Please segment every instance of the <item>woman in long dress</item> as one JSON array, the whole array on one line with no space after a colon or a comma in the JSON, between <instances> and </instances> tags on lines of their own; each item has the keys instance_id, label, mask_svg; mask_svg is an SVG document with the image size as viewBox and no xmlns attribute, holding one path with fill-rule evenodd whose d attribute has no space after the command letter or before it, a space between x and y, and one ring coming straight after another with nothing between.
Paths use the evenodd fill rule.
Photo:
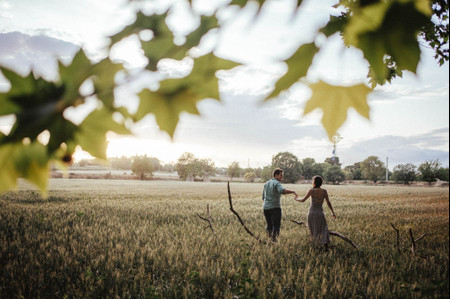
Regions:
<instances>
[{"instance_id":1,"label":"woman in long dress","mask_svg":"<svg viewBox=\"0 0 450 299\"><path fill-rule=\"evenodd\" d=\"M316 175L313 179L313 188L309 190L307 194L301 199L296 198L295 200L300 202L304 202L310 197L312 198L308 216L308 226L310 231L310 235L312 240L315 244L319 244L325 246L325 249L328 249L328 245L330 241L328 228L323 209L323 204L325 200L332 213L333 219L337 219L333 209L326 190L321 188L323 181L322 177Z\"/></svg>"}]
</instances>

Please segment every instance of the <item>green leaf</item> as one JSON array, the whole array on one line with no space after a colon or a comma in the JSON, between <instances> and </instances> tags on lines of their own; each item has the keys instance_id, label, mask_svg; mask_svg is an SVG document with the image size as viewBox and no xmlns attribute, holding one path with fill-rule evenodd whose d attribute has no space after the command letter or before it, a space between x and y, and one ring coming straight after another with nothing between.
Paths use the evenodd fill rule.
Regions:
<instances>
[{"instance_id":1,"label":"green leaf","mask_svg":"<svg viewBox=\"0 0 450 299\"><path fill-rule=\"evenodd\" d=\"M60 80L64 88L64 94L59 105L61 110L72 105L76 106L83 103L84 101L79 92L80 87L92 74L93 66L81 48L74 57L71 63L66 66L60 62L59 63Z\"/></svg>"},{"instance_id":2,"label":"green leaf","mask_svg":"<svg viewBox=\"0 0 450 299\"><path fill-rule=\"evenodd\" d=\"M124 38L138 33L143 30L148 29L152 30L155 29L155 20L158 24L158 19L155 19L155 17L156 16L147 16L143 13L140 10L136 15L136 19L134 23L127 26L120 32L110 37L111 41L111 45L113 45L118 42L122 40ZM164 14L164 18L165 20L165 16Z\"/></svg>"},{"instance_id":3,"label":"green leaf","mask_svg":"<svg viewBox=\"0 0 450 299\"><path fill-rule=\"evenodd\" d=\"M2 139L0 143L15 142L20 142L25 138L30 138L32 141L36 139L38 135L48 128L58 117L62 117L62 112L59 107L59 101L63 93L63 88L52 82L48 82L39 78L30 80L31 76L19 79L17 76L11 83L20 85L22 81L27 81L27 89L24 89L22 95L13 87L4 97L18 108L15 113L16 120L8 136Z\"/></svg>"},{"instance_id":4,"label":"green leaf","mask_svg":"<svg viewBox=\"0 0 450 299\"><path fill-rule=\"evenodd\" d=\"M140 119L150 113L154 114L158 125L160 129L168 133L172 138L179 120L179 114L182 112L187 112L193 114L199 114L196 105L198 100L192 92L186 86L181 86L177 89L170 93L165 93L162 91L153 92L147 89L145 89L139 93L140 103L137 114L137 118Z\"/></svg>"},{"instance_id":5,"label":"green leaf","mask_svg":"<svg viewBox=\"0 0 450 299\"><path fill-rule=\"evenodd\" d=\"M12 143L0 146L0 192L11 190L15 190L17 187L17 179L21 177L36 185L39 189L44 198L47 196L47 189L49 166L49 158L45 146L36 141L29 144L17 143Z\"/></svg>"},{"instance_id":6,"label":"green leaf","mask_svg":"<svg viewBox=\"0 0 450 299\"><path fill-rule=\"evenodd\" d=\"M187 48L187 51L193 47L198 46L203 36L209 31L214 28L220 27L219 26L218 21L216 17L214 16L201 16L201 19L199 27L187 36L186 42L183 46Z\"/></svg>"},{"instance_id":7,"label":"green leaf","mask_svg":"<svg viewBox=\"0 0 450 299\"><path fill-rule=\"evenodd\" d=\"M247 4L248 0L234 0L228 5L236 5L242 8Z\"/></svg>"},{"instance_id":8,"label":"green leaf","mask_svg":"<svg viewBox=\"0 0 450 299\"><path fill-rule=\"evenodd\" d=\"M4 93L0 93L0 115L6 115L16 113L20 111L20 106L13 102L14 98L23 94L33 94L35 87L35 81L34 76L30 73L27 77L23 77L8 69L1 67L0 66L0 70L8 81L10 82L11 87L9 91Z\"/></svg>"},{"instance_id":9,"label":"green leaf","mask_svg":"<svg viewBox=\"0 0 450 299\"><path fill-rule=\"evenodd\" d=\"M108 58L99 62L93 66L92 71L93 75L92 79L97 97L108 107L112 108L114 104L114 88L116 87L115 78L116 74L120 71L124 70L123 64L113 64Z\"/></svg>"},{"instance_id":10,"label":"green leaf","mask_svg":"<svg viewBox=\"0 0 450 299\"><path fill-rule=\"evenodd\" d=\"M153 15L147 18L147 25L151 26L146 28L152 30L155 36L149 41L141 41L141 45L146 57L149 59L149 63L147 67L149 70L156 71L157 64L161 59L166 58L171 58L177 60L179 60L185 57L186 51L182 51L183 48L174 44L174 38L173 34L167 26L166 21L167 13L162 15Z\"/></svg>"},{"instance_id":11,"label":"green leaf","mask_svg":"<svg viewBox=\"0 0 450 299\"><path fill-rule=\"evenodd\" d=\"M322 28L319 32L323 33L326 37L329 37L336 33L340 33L343 32L345 27L348 22L348 19L346 15L341 15L343 16L330 16L330 19L326 26Z\"/></svg>"},{"instance_id":12,"label":"green leaf","mask_svg":"<svg viewBox=\"0 0 450 299\"><path fill-rule=\"evenodd\" d=\"M107 143L106 134L109 130L121 134L132 134L125 126L126 125L116 122L112 117L112 112L108 109L104 108L95 110L88 115L79 126L79 130L75 134L75 142L92 155L101 159L106 159L106 155Z\"/></svg>"},{"instance_id":13,"label":"green leaf","mask_svg":"<svg viewBox=\"0 0 450 299\"><path fill-rule=\"evenodd\" d=\"M288 72L280 79L278 81L275 86L275 90L266 98L266 100L277 97L281 92L288 89L302 77L306 76L308 70L312 63L313 58L319 49L315 45L314 43L310 43L301 46L290 58L286 60L288 67Z\"/></svg>"},{"instance_id":14,"label":"green leaf","mask_svg":"<svg viewBox=\"0 0 450 299\"><path fill-rule=\"evenodd\" d=\"M390 71L385 62L385 57L389 55L395 63L398 71L408 70L415 73L420 59L420 49L418 39L418 34L423 27L429 22L429 17L423 13L424 9L421 0L403 0L395 2L381 2L363 7L350 20L345 28L344 39L347 44L361 49L369 63L376 82L383 82L390 77ZM416 10L419 6L420 11Z\"/></svg>"},{"instance_id":15,"label":"green leaf","mask_svg":"<svg viewBox=\"0 0 450 299\"><path fill-rule=\"evenodd\" d=\"M161 130L166 131L172 138L179 120L179 115L182 111L194 114L199 114L196 104L201 100L207 98L220 99L218 81L216 74L217 71L230 69L240 64L219 58L212 53L210 53L194 60L194 65L192 71L187 77L179 79L169 79L161 82L159 90L155 92L146 89L139 93L140 103L136 116L138 121L150 113L155 115L157 123Z\"/></svg>"},{"instance_id":16,"label":"green leaf","mask_svg":"<svg viewBox=\"0 0 450 299\"><path fill-rule=\"evenodd\" d=\"M194 64L193 69L189 76L186 79L190 87L199 99L208 98L216 99L220 99L218 82L218 78L216 76L216 72L220 70L229 70L241 64L228 60L222 59L216 56L212 53L207 54L194 60Z\"/></svg>"},{"instance_id":17,"label":"green leaf","mask_svg":"<svg viewBox=\"0 0 450 299\"><path fill-rule=\"evenodd\" d=\"M368 119L369 119L369 115L370 109L367 103L367 96L371 91L371 89L362 84L349 87L333 86L321 81L310 86L313 92L311 99L306 104L304 111L304 116L316 109L321 109L323 112L322 123L330 139L335 135L337 131L345 121L347 117L347 112L349 108L354 108L359 114Z\"/></svg>"},{"instance_id":18,"label":"green leaf","mask_svg":"<svg viewBox=\"0 0 450 299\"><path fill-rule=\"evenodd\" d=\"M12 144L9 144L0 146L0 192L3 192L17 189L17 179L19 178L19 174L14 165L14 161L10 158L13 156L15 149Z\"/></svg>"}]
</instances>

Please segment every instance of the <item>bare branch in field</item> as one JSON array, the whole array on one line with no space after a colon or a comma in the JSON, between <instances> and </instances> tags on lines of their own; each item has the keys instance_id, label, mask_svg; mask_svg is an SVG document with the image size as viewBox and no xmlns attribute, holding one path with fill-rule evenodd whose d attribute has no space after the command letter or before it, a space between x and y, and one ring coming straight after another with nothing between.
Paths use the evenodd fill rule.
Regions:
<instances>
[{"instance_id":1,"label":"bare branch in field","mask_svg":"<svg viewBox=\"0 0 450 299\"><path fill-rule=\"evenodd\" d=\"M335 236L339 237L340 238L348 243L353 247L356 249L358 249L358 245L357 245L351 240L347 237L340 233L335 231L328 231L329 234ZM300 222L295 220L290 219L292 220L291 221L301 226L303 226L308 227L308 226L305 222L301 221Z\"/></svg>"},{"instance_id":2,"label":"bare branch in field","mask_svg":"<svg viewBox=\"0 0 450 299\"><path fill-rule=\"evenodd\" d=\"M399 253L400 253L400 249L399 236L399 231L391 222L391 225L396 232L397 240L397 248Z\"/></svg>"},{"instance_id":3,"label":"bare branch in field","mask_svg":"<svg viewBox=\"0 0 450 299\"><path fill-rule=\"evenodd\" d=\"M231 194L229 181L227 185L228 191L228 195L229 199L230 209L236 216L240 222L241 224L250 236L251 236L259 242L265 244L263 243L266 243L259 239L259 237L253 234L248 228L243 221L239 214L235 211L233 207Z\"/></svg>"},{"instance_id":4,"label":"bare branch in field","mask_svg":"<svg viewBox=\"0 0 450 299\"><path fill-rule=\"evenodd\" d=\"M180 241L169 233L167 232L168 235L180 245L182 245L181 241Z\"/></svg>"},{"instance_id":5,"label":"bare branch in field","mask_svg":"<svg viewBox=\"0 0 450 299\"><path fill-rule=\"evenodd\" d=\"M415 241L412 233L412 229L410 227L409 232L409 234L412 242L412 246L411 250L414 255L415 253Z\"/></svg>"},{"instance_id":6,"label":"bare branch in field","mask_svg":"<svg viewBox=\"0 0 450 299\"><path fill-rule=\"evenodd\" d=\"M423 239L423 237L427 234L425 233L423 234L419 237L419 238L415 240L416 243L422 239Z\"/></svg>"},{"instance_id":7,"label":"bare branch in field","mask_svg":"<svg viewBox=\"0 0 450 299\"><path fill-rule=\"evenodd\" d=\"M290 218L291 221L299 225L305 225L303 226L308 227L306 223L302 221L301 222L291 219Z\"/></svg>"},{"instance_id":8,"label":"bare branch in field","mask_svg":"<svg viewBox=\"0 0 450 299\"><path fill-rule=\"evenodd\" d=\"M358 246L351 240L345 236L338 232L334 231L329 231L329 234L335 236L336 236L342 239L350 244L350 245L356 249L358 249Z\"/></svg>"},{"instance_id":9,"label":"bare branch in field","mask_svg":"<svg viewBox=\"0 0 450 299\"><path fill-rule=\"evenodd\" d=\"M197 213L197 216L201 219L209 223L208 224L208 226L204 229L210 228L215 238L217 238L217 236L214 229L212 224L212 220L210 215L210 211L209 204L207 204L207 218L202 217L201 215Z\"/></svg>"},{"instance_id":10,"label":"bare branch in field","mask_svg":"<svg viewBox=\"0 0 450 299\"><path fill-rule=\"evenodd\" d=\"M422 234L418 239L414 239L411 227L409 230L410 239L411 237L412 246L411 250L414 255L415 253L416 247L416 243L422 239L423 239L423 238L426 234L427 233Z\"/></svg>"}]
</instances>

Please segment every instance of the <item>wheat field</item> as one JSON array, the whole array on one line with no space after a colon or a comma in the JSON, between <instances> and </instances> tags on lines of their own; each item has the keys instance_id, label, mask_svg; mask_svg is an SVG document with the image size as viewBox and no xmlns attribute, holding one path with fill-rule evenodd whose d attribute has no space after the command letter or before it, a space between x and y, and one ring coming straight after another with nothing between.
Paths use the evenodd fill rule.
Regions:
<instances>
[{"instance_id":1,"label":"wheat field","mask_svg":"<svg viewBox=\"0 0 450 299\"><path fill-rule=\"evenodd\" d=\"M0 194L0 298L286 298L449 298L449 188L382 186L326 186L338 219L332 220L329 210L325 207L329 229L344 234L360 247L355 249L341 239L332 236L332 248L326 252L309 244L308 229L289 220L306 221L309 203L296 203L291 195L282 197L283 217L279 243L259 243L248 234L230 210L226 183L191 183L185 182L54 179L50 181L49 199L43 199L30 185L20 182L19 192ZM250 230L265 241L265 223L262 211L262 184L230 183L234 207ZM306 193L310 185L283 185L302 194ZM206 217L208 205L215 234L197 214ZM413 254L410 228L415 240L426 234L416 245ZM397 247L396 233L391 224L399 230L399 247Z\"/></svg>"}]
</instances>

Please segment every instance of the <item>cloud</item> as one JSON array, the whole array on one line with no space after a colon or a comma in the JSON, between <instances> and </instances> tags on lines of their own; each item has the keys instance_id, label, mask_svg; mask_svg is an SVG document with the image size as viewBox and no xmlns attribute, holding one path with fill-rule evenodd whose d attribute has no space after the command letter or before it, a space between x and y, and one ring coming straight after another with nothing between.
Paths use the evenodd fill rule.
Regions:
<instances>
[{"instance_id":1,"label":"cloud","mask_svg":"<svg viewBox=\"0 0 450 299\"><path fill-rule=\"evenodd\" d=\"M77 45L43 35L32 36L18 32L10 32L8 33L0 33L0 65L11 69L24 75L28 74L32 68L35 73L47 79L54 79L57 74L57 59L65 61L72 58L79 48Z\"/></svg>"},{"instance_id":2,"label":"cloud","mask_svg":"<svg viewBox=\"0 0 450 299\"><path fill-rule=\"evenodd\" d=\"M396 165L410 163L418 165L428 160L434 160L439 159L444 166L449 166L449 160L448 142L449 138L449 127L431 131L426 134L422 134L405 137L406 136L383 136L358 142L346 148L339 149L339 156L342 162L346 165L351 165L354 163L362 161L369 156L378 156L383 162L388 156L390 168Z\"/></svg>"}]
</instances>

